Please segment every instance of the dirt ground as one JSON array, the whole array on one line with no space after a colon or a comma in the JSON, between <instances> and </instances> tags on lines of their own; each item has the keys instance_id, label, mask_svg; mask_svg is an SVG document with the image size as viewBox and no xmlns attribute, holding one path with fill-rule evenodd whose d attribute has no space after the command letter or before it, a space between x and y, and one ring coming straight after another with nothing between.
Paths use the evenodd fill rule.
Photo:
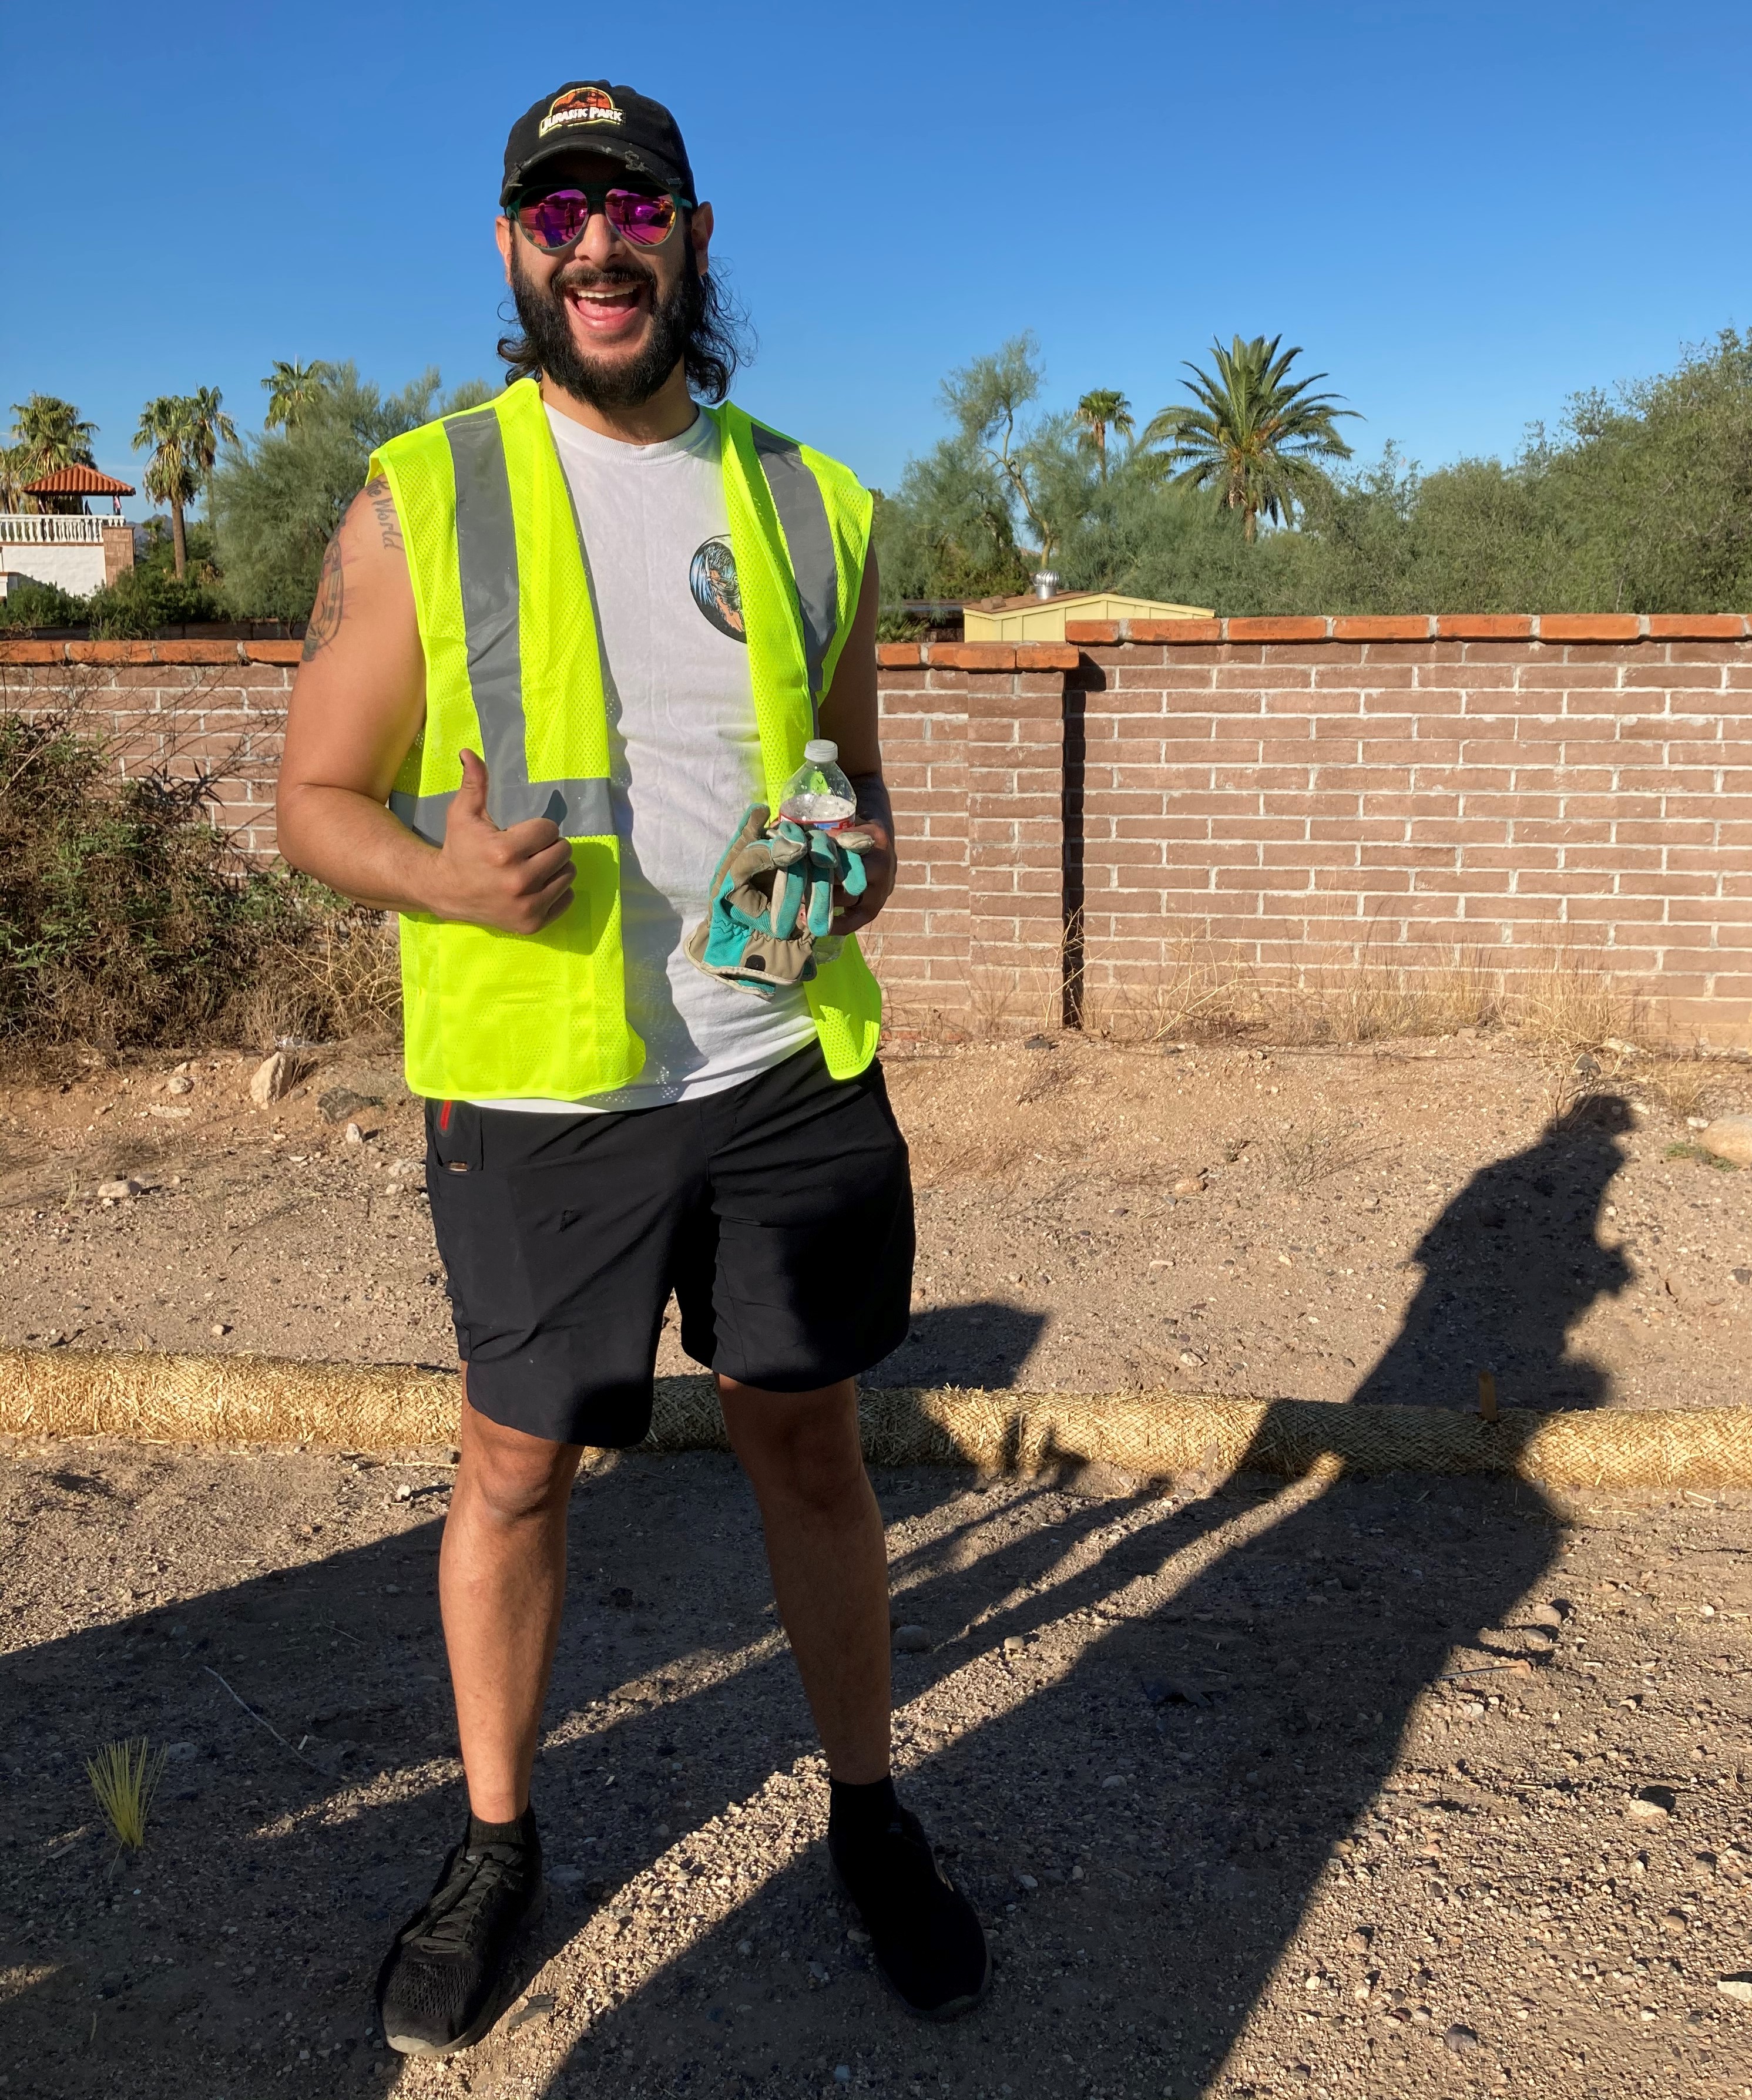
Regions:
<instances>
[{"instance_id":1,"label":"dirt ground","mask_svg":"<svg viewBox=\"0 0 1752 2100\"><path fill-rule=\"evenodd\" d=\"M372 2030L370 1983L383 1948L454 1837L461 1796L433 1582L449 1471L442 1454L230 1453L100 1442L10 1445L0 1469L1 2094L224 2100L369 2093L662 2096L954 2093L959 2100L1264 2100L1282 2095L1752 2096L1752 1493L1556 1497L1491 1481L1044 1480L884 1474L897 1620L926 1629L927 1652L895 1657L902 1784L992 1930L997 1978L987 2005L950 2029L918 2026L888 2000L824 1874L823 1772L770 1600L751 1498L724 1457L601 1456L574 1498L571 1595L537 1790L553 1886L510 2014L481 2049L444 2067L392 2059ZM1467 1402L1485 1367L1506 1400L1537 1405L1740 1404L1752 1314L1752 1180L1699 1157L1688 1117L1748 1105L1745 1065L1659 1067L1629 1054L1558 1074L1510 1038L1345 1051L1133 1052L1074 1039L896 1056L889 1082L916 1158L921 1246L913 1337L872 1379ZM421 1185L418 1115L386 1056L324 1052L287 1101L251 1108L244 1060L159 1061L10 1091L0 1127L0 1339L448 1362L452 1342ZM104 1741L142 1733L170 1752L144 1853L118 1859L95 1814L82 1763ZM99 1180L131 1173L143 1193L104 1199Z\"/></svg>"},{"instance_id":2,"label":"dirt ground","mask_svg":"<svg viewBox=\"0 0 1752 2100\"><path fill-rule=\"evenodd\" d=\"M1079 1038L891 1055L889 1084L914 1153L920 1244L912 1336L870 1380L1100 1392L1177 1386L1189 1392L1472 1404L1480 1370L1494 1371L1504 1402L1532 1406L1738 1405L1752 1334L1752 1174L1717 1168L1697 1150L1692 1121L1752 1104L1752 1065L1728 1059L1678 1065L1603 1051L1558 1071L1507 1033L1349 1049L1130 1051ZM12 1086L0 1118L0 1342L450 1363L455 1348L424 1198L421 1120L392 1055L344 1049L315 1053L296 1092L268 1110L249 1102L249 1059L93 1067L59 1086ZM148 1192L105 1204L96 1193L105 1178L132 1174ZM689 1369L670 1326L659 1370ZM339 1123L323 1118L338 1090L355 1097Z\"/></svg>"},{"instance_id":3,"label":"dirt ground","mask_svg":"<svg viewBox=\"0 0 1752 2100\"><path fill-rule=\"evenodd\" d=\"M372 2029L370 1983L389 1935L425 1891L461 1811L432 1577L449 1470L431 1459L206 1452L94 1442L14 1447L0 1475L6 1623L0 1669L0 2078L7 2093L183 2100L351 2096L955 2094L957 2100L1297 2096L1743 2096L1752 2093L1751 1495L1550 1498L1488 1481L1181 1482L1168 1495L915 1471L881 1476L898 1617L927 1629L929 1651L895 1657L901 1783L991 1928L996 1979L983 2008L944 2030L915 2023L885 1996L823 1869L823 1776L770 1604L752 1502L729 1459L711 1454L600 1459L574 1497L571 1599L536 1789L554 1885L507 2018L479 2049L444 2067L392 2058ZM170 1750L143 1853L118 1860L95 1813L82 1762L102 1741L142 1732Z\"/></svg>"}]
</instances>

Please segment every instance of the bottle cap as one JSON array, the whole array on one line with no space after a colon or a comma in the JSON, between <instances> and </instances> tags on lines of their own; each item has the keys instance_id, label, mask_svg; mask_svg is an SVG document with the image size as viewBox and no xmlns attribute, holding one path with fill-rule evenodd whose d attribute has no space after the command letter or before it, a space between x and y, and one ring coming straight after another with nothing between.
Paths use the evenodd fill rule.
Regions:
<instances>
[{"instance_id":1,"label":"bottle cap","mask_svg":"<svg viewBox=\"0 0 1752 2100\"><path fill-rule=\"evenodd\" d=\"M804 756L806 761L814 764L823 764L836 762L838 755L836 742L823 739L813 739L805 743Z\"/></svg>"}]
</instances>

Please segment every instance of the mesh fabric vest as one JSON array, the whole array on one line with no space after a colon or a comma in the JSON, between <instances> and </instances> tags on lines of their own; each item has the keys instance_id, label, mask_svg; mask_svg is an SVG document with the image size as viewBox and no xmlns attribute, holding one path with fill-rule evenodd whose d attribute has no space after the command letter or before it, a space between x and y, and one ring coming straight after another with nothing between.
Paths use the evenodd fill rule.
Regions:
<instances>
[{"instance_id":1,"label":"mesh fabric vest","mask_svg":"<svg viewBox=\"0 0 1752 2100\"><path fill-rule=\"evenodd\" d=\"M570 842L577 876L573 904L548 929L523 935L403 914L401 945L407 1080L414 1093L435 1097L581 1097L624 1084L641 1070L645 1048L625 1017L619 861L608 788L609 739L585 550L536 382L521 380L488 404L425 426L379 448L370 470L388 479L406 547L426 670L426 720L397 777L389 805L419 836L440 845L465 748L479 751L489 770L488 816L502 828L535 816L549 816ZM709 410L720 431L724 492L749 662L766 798L772 807L801 757L854 613L869 537L872 501L847 469L726 406ZM829 1070L843 1079L867 1066L877 1047L880 995L854 938L805 988Z\"/></svg>"}]
</instances>

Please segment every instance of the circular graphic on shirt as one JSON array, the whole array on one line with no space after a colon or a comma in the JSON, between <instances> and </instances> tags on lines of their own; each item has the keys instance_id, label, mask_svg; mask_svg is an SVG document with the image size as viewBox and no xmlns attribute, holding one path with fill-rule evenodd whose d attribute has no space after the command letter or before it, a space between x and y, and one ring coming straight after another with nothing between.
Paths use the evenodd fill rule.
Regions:
<instances>
[{"instance_id":1,"label":"circular graphic on shirt","mask_svg":"<svg viewBox=\"0 0 1752 2100\"><path fill-rule=\"evenodd\" d=\"M691 558L689 584L698 608L719 632L738 642L747 642L734 554L726 540L713 537L702 544Z\"/></svg>"}]
</instances>

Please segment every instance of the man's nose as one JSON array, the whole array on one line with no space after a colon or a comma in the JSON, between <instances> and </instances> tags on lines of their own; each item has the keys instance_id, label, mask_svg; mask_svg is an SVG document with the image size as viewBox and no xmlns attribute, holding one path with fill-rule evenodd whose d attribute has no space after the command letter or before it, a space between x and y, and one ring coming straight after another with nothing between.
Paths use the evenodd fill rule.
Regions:
<instances>
[{"instance_id":1,"label":"man's nose","mask_svg":"<svg viewBox=\"0 0 1752 2100\"><path fill-rule=\"evenodd\" d=\"M584 232L573 254L597 267L624 258L624 244L603 211L592 210Z\"/></svg>"}]
</instances>

